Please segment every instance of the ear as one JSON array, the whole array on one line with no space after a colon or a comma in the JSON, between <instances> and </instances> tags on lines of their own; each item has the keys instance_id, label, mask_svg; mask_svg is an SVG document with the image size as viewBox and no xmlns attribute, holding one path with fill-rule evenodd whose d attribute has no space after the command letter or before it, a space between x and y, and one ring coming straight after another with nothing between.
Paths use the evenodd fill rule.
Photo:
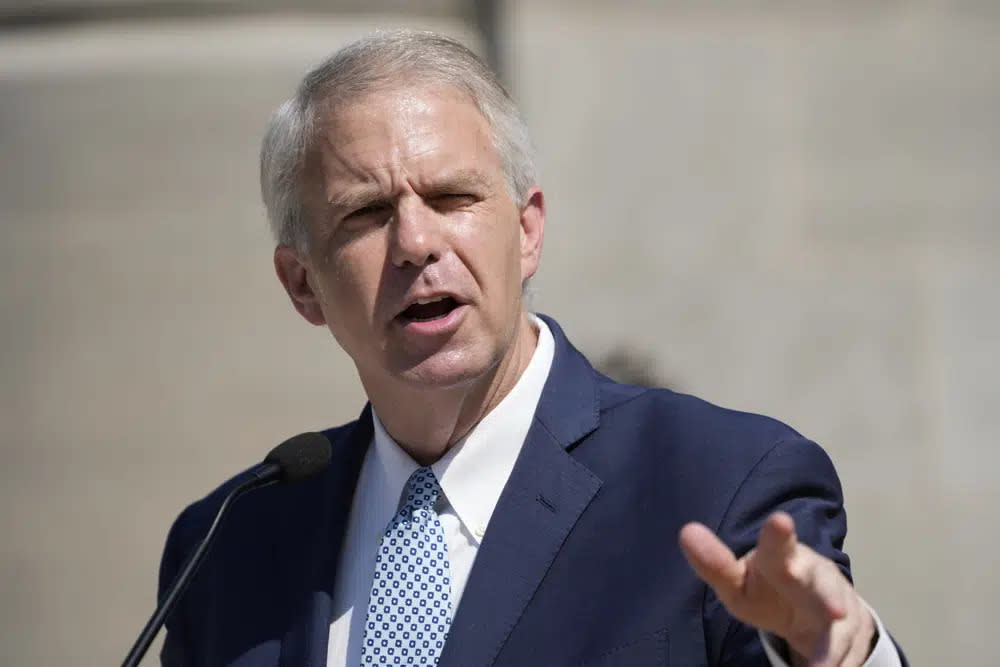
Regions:
<instances>
[{"instance_id":1,"label":"ear","mask_svg":"<svg viewBox=\"0 0 1000 667\"><path fill-rule=\"evenodd\" d=\"M309 280L309 269L295 250L287 246L278 246L274 253L274 265L279 280L284 287L297 311L310 323L314 325L325 325L326 321L322 310L320 301Z\"/></svg>"},{"instance_id":2,"label":"ear","mask_svg":"<svg viewBox=\"0 0 1000 667\"><path fill-rule=\"evenodd\" d=\"M536 185L529 189L527 200L521 210L520 221L521 280L522 285L535 274L540 262L545 222L545 203L544 196L540 188Z\"/></svg>"}]
</instances>

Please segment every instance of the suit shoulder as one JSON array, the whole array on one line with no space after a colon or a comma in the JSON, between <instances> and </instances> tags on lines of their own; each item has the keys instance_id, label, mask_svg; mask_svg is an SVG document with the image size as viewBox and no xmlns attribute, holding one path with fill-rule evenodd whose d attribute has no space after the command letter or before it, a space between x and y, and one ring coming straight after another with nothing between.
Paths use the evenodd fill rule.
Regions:
<instances>
[{"instance_id":1,"label":"suit shoulder","mask_svg":"<svg viewBox=\"0 0 1000 667\"><path fill-rule=\"evenodd\" d=\"M665 389L625 386L606 379L600 383L601 405L601 427L618 431L633 432L643 442L655 445L661 455L678 456L704 462L725 461L728 467L744 468L752 466L777 445L784 442L802 442L817 447L789 425L768 416L722 407L697 397Z\"/></svg>"},{"instance_id":2,"label":"suit shoulder","mask_svg":"<svg viewBox=\"0 0 1000 667\"><path fill-rule=\"evenodd\" d=\"M168 548L172 545L182 548L204 534L224 500L238 485L247 480L258 464L253 464L220 484L206 495L187 506L175 520L168 537ZM340 426L327 429L320 432L331 442L331 447L335 449L346 446L346 436L358 421L354 421Z\"/></svg>"},{"instance_id":3,"label":"suit shoulder","mask_svg":"<svg viewBox=\"0 0 1000 667\"><path fill-rule=\"evenodd\" d=\"M787 424L768 416L719 406L696 396L676 392L669 389L642 387L617 383L602 376L600 386L602 414L620 411L635 417L657 420L670 427L685 430L693 429L723 435L737 430L743 438L757 437L774 442L783 439L804 438L801 434Z\"/></svg>"},{"instance_id":4,"label":"suit shoulder","mask_svg":"<svg viewBox=\"0 0 1000 667\"><path fill-rule=\"evenodd\" d=\"M623 486L643 486L651 497L664 496L663 508L685 508L685 520L696 520L716 528L728 517L731 526L746 527L766 516L788 498L807 498L830 507L833 514L839 512L842 495L839 480L831 459L821 447L782 422L766 416L721 407L699 398L662 389L630 388L628 398L602 404L600 423L581 455L604 479L623 481ZM621 397L624 390L616 387L611 395ZM819 537L810 534L813 543L819 544Z\"/></svg>"}]
</instances>

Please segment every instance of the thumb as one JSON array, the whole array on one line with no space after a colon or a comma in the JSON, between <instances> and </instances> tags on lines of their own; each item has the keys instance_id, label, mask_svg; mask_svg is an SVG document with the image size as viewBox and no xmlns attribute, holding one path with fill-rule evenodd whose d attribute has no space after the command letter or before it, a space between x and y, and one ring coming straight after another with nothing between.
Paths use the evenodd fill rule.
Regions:
<instances>
[{"instance_id":1,"label":"thumb","mask_svg":"<svg viewBox=\"0 0 1000 667\"><path fill-rule=\"evenodd\" d=\"M719 598L724 602L737 596L742 591L746 575L746 568L744 563L736 558L732 551L707 527L698 523L687 523L680 532L680 546L687 560L698 576L714 589Z\"/></svg>"}]
</instances>

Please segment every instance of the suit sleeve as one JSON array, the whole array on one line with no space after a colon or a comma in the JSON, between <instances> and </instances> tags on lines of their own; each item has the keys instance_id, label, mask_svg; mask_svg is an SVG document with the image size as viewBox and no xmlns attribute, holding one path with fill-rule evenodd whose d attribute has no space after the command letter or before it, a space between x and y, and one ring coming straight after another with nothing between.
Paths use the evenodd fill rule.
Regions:
<instances>
[{"instance_id":1,"label":"suit sleeve","mask_svg":"<svg viewBox=\"0 0 1000 667\"><path fill-rule=\"evenodd\" d=\"M716 530L721 539L740 557L756 546L759 532L767 517L777 510L785 511L793 517L799 540L834 562L850 581L851 577L849 557L842 550L847 528L841 485L830 458L817 444L802 438L792 438L775 443L754 465L736 491ZM711 664L724 665L770 665L759 638L757 630L734 619L708 587L704 607L706 635Z\"/></svg>"}]
</instances>

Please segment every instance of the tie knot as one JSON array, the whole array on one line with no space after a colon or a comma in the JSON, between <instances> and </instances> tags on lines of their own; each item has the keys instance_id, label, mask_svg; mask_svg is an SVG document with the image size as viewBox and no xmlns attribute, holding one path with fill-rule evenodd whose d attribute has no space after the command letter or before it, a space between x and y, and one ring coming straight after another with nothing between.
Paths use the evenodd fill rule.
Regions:
<instances>
[{"instance_id":1,"label":"tie knot","mask_svg":"<svg viewBox=\"0 0 1000 667\"><path fill-rule=\"evenodd\" d=\"M413 472L407 482L405 489L404 511L408 509L412 511L425 508L432 510L441 492L440 486L431 468L427 467L422 467Z\"/></svg>"}]
</instances>

